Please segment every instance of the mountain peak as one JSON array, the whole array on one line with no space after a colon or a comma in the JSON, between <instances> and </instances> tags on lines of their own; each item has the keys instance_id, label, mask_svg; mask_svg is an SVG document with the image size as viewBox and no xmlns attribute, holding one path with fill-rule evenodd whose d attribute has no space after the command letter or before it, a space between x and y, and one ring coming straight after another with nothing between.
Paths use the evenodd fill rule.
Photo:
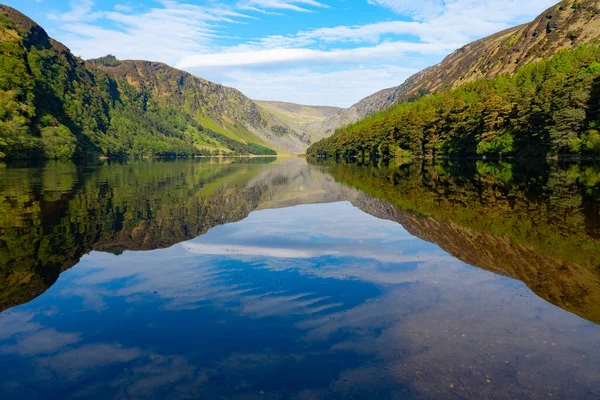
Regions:
<instances>
[{"instance_id":1,"label":"mountain peak","mask_svg":"<svg viewBox=\"0 0 600 400\"><path fill-rule=\"evenodd\" d=\"M51 45L50 39L45 30L31 19L14 8L0 4L0 26L4 29L14 30L22 37L24 45L28 47L34 46L39 47L50 47Z\"/></svg>"}]
</instances>

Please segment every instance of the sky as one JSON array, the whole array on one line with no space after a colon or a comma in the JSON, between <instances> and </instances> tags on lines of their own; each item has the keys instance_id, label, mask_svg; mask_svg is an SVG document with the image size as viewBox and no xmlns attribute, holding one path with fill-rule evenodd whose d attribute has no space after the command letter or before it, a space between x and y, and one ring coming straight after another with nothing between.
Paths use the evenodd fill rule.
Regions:
<instances>
[{"instance_id":1,"label":"sky","mask_svg":"<svg viewBox=\"0 0 600 400\"><path fill-rule=\"evenodd\" d=\"M112 54L121 59L139 59L163 62L217 83L237 88L252 99L286 101L304 104L348 107L361 99L382 89L399 85L412 74L441 61L446 55L472 41L512 26L530 21L558 0L243 0L213 1L189 0L2 0L5 4L15 7L43 26L52 37L62 42L77 55L86 59Z\"/></svg>"}]
</instances>

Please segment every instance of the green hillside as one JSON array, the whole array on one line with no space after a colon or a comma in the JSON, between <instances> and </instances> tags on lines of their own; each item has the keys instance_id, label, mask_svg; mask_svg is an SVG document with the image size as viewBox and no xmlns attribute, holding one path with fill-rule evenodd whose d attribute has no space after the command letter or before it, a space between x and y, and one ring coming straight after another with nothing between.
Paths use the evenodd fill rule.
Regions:
<instances>
[{"instance_id":1,"label":"green hillside","mask_svg":"<svg viewBox=\"0 0 600 400\"><path fill-rule=\"evenodd\" d=\"M465 84L453 90L423 96L375 114L357 123L338 130L334 135L311 146L307 153L316 156L372 157L421 156L427 157L450 156L600 156L600 47L593 45L583 45L573 50L561 50L552 58L525 66L512 76L503 76L493 79L483 79Z\"/></svg>"},{"instance_id":2,"label":"green hillside","mask_svg":"<svg viewBox=\"0 0 600 400\"><path fill-rule=\"evenodd\" d=\"M42 28L21 13L7 6L0 6L0 157L17 158L67 158L89 156L163 156L206 155L219 153L272 155L277 153L263 139L248 130L251 125L269 125L253 103L239 92L200 79L162 64L145 62L122 62L110 57L86 63L72 55L65 46L51 39ZM221 118L228 113L233 116L228 120ZM228 110L247 110L236 114Z\"/></svg>"},{"instance_id":3,"label":"green hillside","mask_svg":"<svg viewBox=\"0 0 600 400\"><path fill-rule=\"evenodd\" d=\"M356 122L395 104L413 100L426 93L441 92L457 88L467 83L483 79L494 79L504 75L512 75L524 66L551 57L562 49L573 49L585 44L595 44L600 37L600 0L564 0L540 14L536 19L531 22L502 31L468 44L450 54L440 63L420 71L409 78L401 85L395 88L385 89L366 98L322 123L318 130L320 138L332 136L336 129Z\"/></svg>"}]
</instances>

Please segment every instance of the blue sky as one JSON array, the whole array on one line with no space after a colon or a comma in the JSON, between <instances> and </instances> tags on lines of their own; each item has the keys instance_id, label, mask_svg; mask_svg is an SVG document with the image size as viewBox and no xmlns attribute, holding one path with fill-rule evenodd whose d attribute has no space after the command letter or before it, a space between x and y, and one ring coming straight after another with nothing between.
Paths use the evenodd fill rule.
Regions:
<instances>
[{"instance_id":1,"label":"blue sky","mask_svg":"<svg viewBox=\"0 0 600 400\"><path fill-rule=\"evenodd\" d=\"M164 62L209 80L237 88L253 99L290 101L306 104L330 105L346 107L379 90L398 85L415 72L442 60L444 56L465 44L508 27L530 21L558 0L237 0L229 1L171 0L4 0L5 4L15 7L41 24L51 36L67 45L75 54L87 59L112 54L121 59L141 59Z\"/></svg>"}]
</instances>

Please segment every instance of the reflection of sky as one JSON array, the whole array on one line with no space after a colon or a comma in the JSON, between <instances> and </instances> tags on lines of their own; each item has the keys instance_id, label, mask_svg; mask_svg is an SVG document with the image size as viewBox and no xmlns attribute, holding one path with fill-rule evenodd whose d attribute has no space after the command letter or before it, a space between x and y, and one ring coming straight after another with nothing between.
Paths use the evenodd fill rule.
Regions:
<instances>
[{"instance_id":1,"label":"reflection of sky","mask_svg":"<svg viewBox=\"0 0 600 400\"><path fill-rule=\"evenodd\" d=\"M200 238L165 249L148 252L126 252L120 256L97 252L84 257L77 266L62 274L57 283L35 301L0 314L0 398L66 397L139 398L156 397L185 398L198 396L236 398L308 398L473 397L559 397L568 398L599 394L600 328L536 298L523 284L465 265L434 245L410 236L400 225L368 216L347 202L254 212L243 222L216 227Z\"/></svg>"}]
</instances>

